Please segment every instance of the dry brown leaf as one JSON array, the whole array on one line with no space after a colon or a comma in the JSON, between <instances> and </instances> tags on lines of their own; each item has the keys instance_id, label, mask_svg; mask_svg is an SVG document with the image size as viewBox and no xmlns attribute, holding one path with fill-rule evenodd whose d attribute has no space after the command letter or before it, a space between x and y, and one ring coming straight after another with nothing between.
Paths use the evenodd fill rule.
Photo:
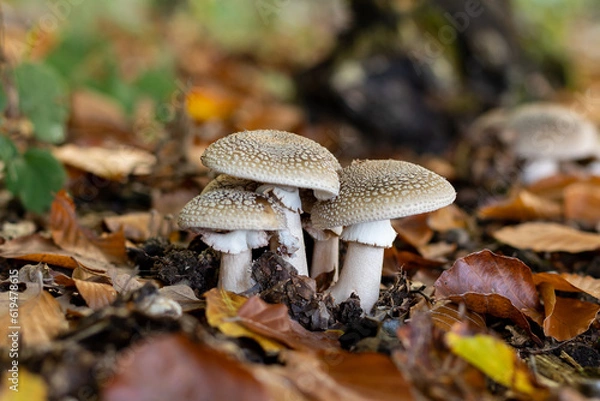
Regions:
<instances>
[{"instance_id":1,"label":"dry brown leaf","mask_svg":"<svg viewBox=\"0 0 600 401\"><path fill-rule=\"evenodd\" d=\"M151 173L153 168L156 163L156 157L152 154L144 150L136 148L123 146L114 148L94 147L82 147L71 144L67 144L52 150L53 155L64 164L112 181L124 181L131 175L147 175Z\"/></svg>"},{"instance_id":2,"label":"dry brown leaf","mask_svg":"<svg viewBox=\"0 0 600 401\"><path fill-rule=\"evenodd\" d=\"M160 294L179 303L183 311L183 312L187 312L198 309L205 304L205 302L197 298L193 290L189 286L185 285L171 285L159 289Z\"/></svg>"},{"instance_id":3,"label":"dry brown leaf","mask_svg":"<svg viewBox=\"0 0 600 401\"><path fill-rule=\"evenodd\" d=\"M282 354L281 358L285 364L285 368L276 370L296 386L301 392L312 400L323 401L337 400L360 401L414 400L410 386L388 356L378 353L365 352L361 353L353 353L339 350L322 352L317 355L291 351L287 351Z\"/></svg>"},{"instance_id":4,"label":"dry brown leaf","mask_svg":"<svg viewBox=\"0 0 600 401\"><path fill-rule=\"evenodd\" d=\"M538 197L562 202L564 189L568 186L574 183L585 181L585 178L576 175L566 174L556 174L549 177L545 178L533 183L526 188L527 191L538 196Z\"/></svg>"},{"instance_id":5,"label":"dry brown leaf","mask_svg":"<svg viewBox=\"0 0 600 401\"><path fill-rule=\"evenodd\" d=\"M505 227L498 230L493 234L497 240L518 249L530 249L537 252L563 252L576 253L595 250L600 248L600 235L581 231L557 223L537 222L532 222L513 226Z\"/></svg>"},{"instance_id":6,"label":"dry brown leaf","mask_svg":"<svg viewBox=\"0 0 600 401\"><path fill-rule=\"evenodd\" d=\"M475 330L483 330L487 327L485 321L481 315L472 311L466 310L462 310L458 305L451 303L439 304L426 313L431 314L431 319L434 325L443 331L450 331L453 325L461 322L467 324L468 327Z\"/></svg>"},{"instance_id":7,"label":"dry brown leaf","mask_svg":"<svg viewBox=\"0 0 600 401\"><path fill-rule=\"evenodd\" d=\"M563 200L564 191L568 186L580 183L595 186L600 186L600 176L579 174L573 173L575 174L558 174L541 180L532 184L526 188L529 191L541 197L542 197L554 200Z\"/></svg>"},{"instance_id":8,"label":"dry brown leaf","mask_svg":"<svg viewBox=\"0 0 600 401\"><path fill-rule=\"evenodd\" d=\"M233 337L248 337L257 341L266 352L275 353L286 347L283 344L260 334L256 333L242 325L237 315L239 309L248 299L248 298L229 292L220 289L214 288L203 294L206 301L206 317L209 325L218 329L226 335Z\"/></svg>"},{"instance_id":9,"label":"dry brown leaf","mask_svg":"<svg viewBox=\"0 0 600 401\"><path fill-rule=\"evenodd\" d=\"M571 220L591 226L594 226L600 223L600 186L588 183L575 183L566 187L564 191L564 212L566 220Z\"/></svg>"},{"instance_id":10,"label":"dry brown leaf","mask_svg":"<svg viewBox=\"0 0 600 401\"><path fill-rule=\"evenodd\" d=\"M575 274L563 273L560 276L581 291L586 293L600 300L600 279L595 278L590 276L583 276Z\"/></svg>"},{"instance_id":11,"label":"dry brown leaf","mask_svg":"<svg viewBox=\"0 0 600 401\"><path fill-rule=\"evenodd\" d=\"M115 233L101 237L97 236L89 230L79 225L75 211L75 206L73 201L63 189L56 196L51 206L50 219L50 229L53 240L57 245L66 250L79 255L84 255L89 258L95 258L103 261L120 263L127 260L124 236L122 232Z\"/></svg>"},{"instance_id":12,"label":"dry brown leaf","mask_svg":"<svg viewBox=\"0 0 600 401\"><path fill-rule=\"evenodd\" d=\"M450 269L442 273L435 284L436 295L441 298L448 298L455 302L463 301L470 310L481 313L488 313L495 316L514 318L516 312L524 314L541 325L543 318L536 288L530 268L518 259L497 255L488 250L484 250L469 255L456 261ZM509 305L513 306L514 312ZM503 298L510 302L505 302Z\"/></svg>"},{"instance_id":13,"label":"dry brown leaf","mask_svg":"<svg viewBox=\"0 0 600 401\"><path fill-rule=\"evenodd\" d=\"M0 245L0 256L9 259L16 259L43 263L73 269L79 264L73 259L73 253L61 249L50 239L42 237L38 234L34 234L24 237L20 237Z\"/></svg>"},{"instance_id":14,"label":"dry brown leaf","mask_svg":"<svg viewBox=\"0 0 600 401\"><path fill-rule=\"evenodd\" d=\"M482 372L470 365L459 361L449 351L443 339L444 332L433 323L433 315L427 312L412 315L410 323L400 326L397 331L398 338L404 347L397 347L393 353L393 358L397 366L404 376L412 385L414 392L419 394L419 400L433 399L466 400L486 399L482 395L487 393L486 379ZM443 376L444 380L440 380Z\"/></svg>"},{"instance_id":15,"label":"dry brown leaf","mask_svg":"<svg viewBox=\"0 0 600 401\"><path fill-rule=\"evenodd\" d=\"M445 232L454 229L466 228L468 215L456 205L453 204L437 210L428 214L427 223L432 230L439 232Z\"/></svg>"},{"instance_id":16,"label":"dry brown leaf","mask_svg":"<svg viewBox=\"0 0 600 401\"><path fill-rule=\"evenodd\" d=\"M439 269L445 264L443 262L435 260L427 259L415 253L407 251L401 251L393 247L384 250L384 257L383 270L382 274L386 276L392 276L401 271L406 271L409 275L413 275L417 271L422 269L433 270Z\"/></svg>"},{"instance_id":17,"label":"dry brown leaf","mask_svg":"<svg viewBox=\"0 0 600 401\"><path fill-rule=\"evenodd\" d=\"M289 316L287 307L282 304L268 304L257 296L253 296L244 303L239 309L237 313L241 324L254 332L274 340L281 342L290 348L304 351L323 350L329 350L333 348L339 348L339 343L337 339L340 333L334 332L325 332L309 331L304 328L296 321Z\"/></svg>"},{"instance_id":18,"label":"dry brown leaf","mask_svg":"<svg viewBox=\"0 0 600 401\"><path fill-rule=\"evenodd\" d=\"M98 310L111 304L116 299L117 293L115 289L111 285L103 283L73 279L76 287L80 295L86 302L88 306L94 310Z\"/></svg>"},{"instance_id":19,"label":"dry brown leaf","mask_svg":"<svg viewBox=\"0 0 600 401\"><path fill-rule=\"evenodd\" d=\"M538 196L525 190L521 190L506 200L499 201L480 208L477 213L477 217L485 219L493 219L523 221L539 219L558 219L562 216L562 212L560 204L550 200Z\"/></svg>"},{"instance_id":20,"label":"dry brown leaf","mask_svg":"<svg viewBox=\"0 0 600 401\"><path fill-rule=\"evenodd\" d=\"M204 344L195 343L180 335L164 335L160 337L150 338L141 344L127 349L117 356L117 364L114 377L103 384L102 399L108 401L151 400L219 400L264 401L269 400L268 394L263 386L244 365L221 352L213 349Z\"/></svg>"},{"instance_id":21,"label":"dry brown leaf","mask_svg":"<svg viewBox=\"0 0 600 401\"><path fill-rule=\"evenodd\" d=\"M421 246L417 249L422 256L427 259L432 260L445 260L445 258L453 253L457 248L457 244L443 241L431 243Z\"/></svg>"},{"instance_id":22,"label":"dry brown leaf","mask_svg":"<svg viewBox=\"0 0 600 401\"><path fill-rule=\"evenodd\" d=\"M433 236L434 232L427 224L428 214L426 213L406 217L399 219L392 220L392 226L402 240L414 247L418 247L427 244Z\"/></svg>"},{"instance_id":23,"label":"dry brown leaf","mask_svg":"<svg viewBox=\"0 0 600 401\"><path fill-rule=\"evenodd\" d=\"M570 283L566 278L561 275L554 273L549 273L544 272L540 273L535 273L533 276L534 282L536 286L543 284L548 284L552 286L555 290L566 292L582 292L582 290L573 284Z\"/></svg>"},{"instance_id":24,"label":"dry brown leaf","mask_svg":"<svg viewBox=\"0 0 600 401\"><path fill-rule=\"evenodd\" d=\"M2 293L2 314L0 318L0 346L9 347L14 338L28 346L38 346L50 343L54 337L68 328L68 324L59 304L48 292L42 291L39 284L28 282L26 291L22 293L11 291ZM17 305L9 305L16 299ZM15 334L17 332L17 337L8 337Z\"/></svg>"},{"instance_id":25,"label":"dry brown leaf","mask_svg":"<svg viewBox=\"0 0 600 401\"><path fill-rule=\"evenodd\" d=\"M544 282L539 285L540 295L544 303L544 307L546 316L543 323L544 334L552 337L559 341L564 341L569 340L586 331L595 319L600 309L600 305L574 299L561 297L557 297L554 286L548 282Z\"/></svg>"},{"instance_id":26,"label":"dry brown leaf","mask_svg":"<svg viewBox=\"0 0 600 401\"><path fill-rule=\"evenodd\" d=\"M113 233L123 231L125 237L129 240L143 242L150 238L159 236L167 238L175 228L173 221L167 221L164 216L156 212L133 212L125 215L105 217L103 220L109 230Z\"/></svg>"}]
</instances>

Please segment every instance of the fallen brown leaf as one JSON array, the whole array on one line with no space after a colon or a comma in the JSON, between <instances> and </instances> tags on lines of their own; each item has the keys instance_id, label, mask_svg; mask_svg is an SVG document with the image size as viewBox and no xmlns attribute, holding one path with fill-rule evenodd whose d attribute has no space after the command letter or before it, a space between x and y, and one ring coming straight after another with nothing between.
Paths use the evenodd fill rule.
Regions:
<instances>
[{"instance_id":1,"label":"fallen brown leaf","mask_svg":"<svg viewBox=\"0 0 600 401\"><path fill-rule=\"evenodd\" d=\"M67 144L52 150L53 155L64 164L112 181L125 181L131 175L149 175L156 163L156 157L152 154L142 149L122 146L114 148L94 147L83 147L72 144Z\"/></svg>"},{"instance_id":2,"label":"fallen brown leaf","mask_svg":"<svg viewBox=\"0 0 600 401\"><path fill-rule=\"evenodd\" d=\"M282 304L268 304L257 296L253 296L244 303L238 310L237 314L242 325L251 330L262 335L280 342L293 349L306 351L323 350L328 350L334 348L339 348L339 343L337 340L339 333L331 332L313 332L307 330L289 316L287 307Z\"/></svg>"},{"instance_id":3,"label":"fallen brown leaf","mask_svg":"<svg viewBox=\"0 0 600 401\"><path fill-rule=\"evenodd\" d=\"M203 294L206 301L206 317L209 325L218 329L226 335L233 337L248 337L257 341L266 352L276 353L285 348L283 344L260 334L256 333L242 325L237 314L239 309L248 299L248 298L216 288L214 288Z\"/></svg>"},{"instance_id":4,"label":"fallen brown leaf","mask_svg":"<svg viewBox=\"0 0 600 401\"><path fill-rule=\"evenodd\" d=\"M28 282L26 291L22 293L8 291L1 294L2 314L0 318L0 346L10 348L13 338L8 335L17 333L16 342L21 341L28 346L38 346L50 343L55 336L67 329L68 324L59 304L48 292L42 290L40 284ZM17 305L10 305L16 299Z\"/></svg>"},{"instance_id":5,"label":"fallen brown leaf","mask_svg":"<svg viewBox=\"0 0 600 401\"><path fill-rule=\"evenodd\" d=\"M586 331L595 319L600 309L600 305L571 298L557 297L554 286L548 282L544 282L539 285L541 299L543 300L546 317L543 323L544 334L552 337L559 341L564 341L569 340Z\"/></svg>"},{"instance_id":6,"label":"fallen brown leaf","mask_svg":"<svg viewBox=\"0 0 600 401\"><path fill-rule=\"evenodd\" d=\"M455 302L463 301L470 310L481 313L488 313L495 316L514 318L517 312L525 315L541 325L544 318L540 312L541 308L531 269L518 259L497 255L488 250L484 250L469 255L456 261L450 269L442 273L435 284L436 294L439 298L448 298Z\"/></svg>"},{"instance_id":7,"label":"fallen brown leaf","mask_svg":"<svg viewBox=\"0 0 600 401\"><path fill-rule=\"evenodd\" d=\"M105 217L103 220L109 230L114 233L122 231L125 237L133 241L143 242L150 238L159 236L167 238L175 228L173 222L165 220L164 216L156 212L135 212L124 215Z\"/></svg>"},{"instance_id":8,"label":"fallen brown leaf","mask_svg":"<svg viewBox=\"0 0 600 401\"><path fill-rule=\"evenodd\" d=\"M444 331L450 331L453 325L461 322L466 324L470 327L474 329L484 330L486 327L485 319L478 313L467 310L463 310L456 304L449 303L445 304L438 304L428 312L431 316L431 320L435 326Z\"/></svg>"},{"instance_id":9,"label":"fallen brown leaf","mask_svg":"<svg viewBox=\"0 0 600 401\"><path fill-rule=\"evenodd\" d=\"M537 252L565 252L576 253L595 250L600 248L600 235L581 231L567 226L555 223L539 222L531 222L502 228L496 231L493 235L499 241L518 249L530 249Z\"/></svg>"},{"instance_id":10,"label":"fallen brown leaf","mask_svg":"<svg viewBox=\"0 0 600 401\"><path fill-rule=\"evenodd\" d=\"M600 186L587 183L575 183L566 187L564 191L564 211L566 219L585 224L590 226L594 226L600 223Z\"/></svg>"},{"instance_id":11,"label":"fallen brown leaf","mask_svg":"<svg viewBox=\"0 0 600 401\"><path fill-rule=\"evenodd\" d=\"M197 309L205 304L204 301L197 298L194 292L189 286L185 285L171 285L159 289L160 294L179 303L184 313Z\"/></svg>"},{"instance_id":12,"label":"fallen brown leaf","mask_svg":"<svg viewBox=\"0 0 600 401\"><path fill-rule=\"evenodd\" d=\"M430 228L438 232L445 232L454 229L466 228L468 215L457 206L453 204L437 210L428 214L427 223Z\"/></svg>"},{"instance_id":13,"label":"fallen brown leaf","mask_svg":"<svg viewBox=\"0 0 600 401\"><path fill-rule=\"evenodd\" d=\"M58 247L51 239L45 238L37 234L17 238L0 245L0 256L9 259L16 259L37 262L45 263L72 269L76 268L78 264L73 258L73 254Z\"/></svg>"},{"instance_id":14,"label":"fallen brown leaf","mask_svg":"<svg viewBox=\"0 0 600 401\"><path fill-rule=\"evenodd\" d=\"M401 251L393 247L384 250L384 257L383 270L382 274L388 276L392 276L401 271L406 271L409 275L413 275L417 271L423 269L431 270L440 269L444 264L444 262L425 258L415 253L407 251Z\"/></svg>"},{"instance_id":15,"label":"fallen brown leaf","mask_svg":"<svg viewBox=\"0 0 600 401\"><path fill-rule=\"evenodd\" d=\"M480 208L477 213L478 218L523 221L541 219L559 219L562 215L562 210L560 204L542 197L537 196L530 192L521 190L506 200L499 201Z\"/></svg>"},{"instance_id":16,"label":"fallen brown leaf","mask_svg":"<svg viewBox=\"0 0 600 401\"><path fill-rule=\"evenodd\" d=\"M398 234L401 239L415 248L429 243L434 233L427 223L428 217L428 213L405 217L400 219L396 219L392 221L392 226Z\"/></svg>"},{"instance_id":17,"label":"fallen brown leaf","mask_svg":"<svg viewBox=\"0 0 600 401\"><path fill-rule=\"evenodd\" d=\"M118 354L115 376L103 385L101 400L108 401L147 400L219 400L266 401L270 399L264 387L251 373L246 367L226 355L203 344L194 343L181 335L165 335L149 339L140 345L134 346Z\"/></svg>"},{"instance_id":18,"label":"fallen brown leaf","mask_svg":"<svg viewBox=\"0 0 600 401\"><path fill-rule=\"evenodd\" d=\"M292 351L286 351L282 353L281 358L285 364L285 369L278 369L279 373L293 383L304 394L312 400L324 401L335 400L361 401L414 400L410 386L389 357L379 353L366 352L362 353L351 353L340 350L335 351L326 351L314 354Z\"/></svg>"},{"instance_id":19,"label":"fallen brown leaf","mask_svg":"<svg viewBox=\"0 0 600 401\"><path fill-rule=\"evenodd\" d=\"M74 282L77 289L82 298L86 301L87 305L94 310L98 310L111 304L116 299L117 293L115 289L111 285L103 283L74 279Z\"/></svg>"},{"instance_id":20,"label":"fallen brown leaf","mask_svg":"<svg viewBox=\"0 0 600 401\"><path fill-rule=\"evenodd\" d=\"M122 232L114 233L103 237L99 237L89 230L79 225L75 211L75 206L73 201L63 189L56 196L51 206L50 219L50 229L52 237L55 243L62 248L73 253L91 258L95 258L107 262L112 262L121 263L127 260L124 236Z\"/></svg>"}]
</instances>

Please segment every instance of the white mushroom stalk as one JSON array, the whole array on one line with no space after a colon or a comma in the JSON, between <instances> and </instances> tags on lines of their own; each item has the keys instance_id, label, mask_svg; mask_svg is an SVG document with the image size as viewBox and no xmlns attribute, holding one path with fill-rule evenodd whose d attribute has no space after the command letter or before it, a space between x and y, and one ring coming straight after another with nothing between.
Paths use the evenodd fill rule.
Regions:
<instances>
[{"instance_id":1,"label":"white mushroom stalk","mask_svg":"<svg viewBox=\"0 0 600 401\"><path fill-rule=\"evenodd\" d=\"M308 220L303 222L304 230L314 239L313 247L313 251L311 263L310 276L314 278L318 277L320 274L334 272L332 283L336 282L339 277L339 237L342 232L343 227L334 227L330 229L318 229L313 226L309 218Z\"/></svg>"},{"instance_id":2,"label":"white mushroom stalk","mask_svg":"<svg viewBox=\"0 0 600 401\"><path fill-rule=\"evenodd\" d=\"M450 204L454 201L456 194L451 184L442 177L423 167L407 162L391 160L369 160L355 162L343 169L340 177L341 185L339 195L331 200L319 202L313 207L311 216L314 227L321 228L345 226L340 238L348 243L348 248L338 282L329 290L337 304L344 301L354 292L360 297L362 309L369 313L378 299L384 248L392 246L396 234L391 226L390 219L428 212Z\"/></svg>"},{"instance_id":3,"label":"white mushroom stalk","mask_svg":"<svg viewBox=\"0 0 600 401\"><path fill-rule=\"evenodd\" d=\"M218 287L237 293L245 292L255 284L252 278L252 254L250 250L268 245L269 241L269 237L265 231L251 230L237 230L224 233L219 233L208 230L197 230L199 231L203 241L214 249L221 252L221 258Z\"/></svg>"},{"instance_id":4,"label":"white mushroom stalk","mask_svg":"<svg viewBox=\"0 0 600 401\"><path fill-rule=\"evenodd\" d=\"M257 193L243 190L233 185L213 185L211 190L204 192L190 201L180 212L178 223L181 228L200 234L205 242L214 249L221 252L221 265L219 279L219 287L229 291L239 293L247 291L253 284L251 277L251 249L268 245L269 235L265 232L285 229L285 219L277 207L273 207L271 201Z\"/></svg>"},{"instance_id":5,"label":"white mushroom stalk","mask_svg":"<svg viewBox=\"0 0 600 401\"><path fill-rule=\"evenodd\" d=\"M301 201L298 188L293 187L279 186L272 184L264 184L257 188L255 192L272 196L280 205L286 221L287 231L280 231L278 237L278 241L272 244L272 250L280 254L282 258L294 266L300 275L308 276L308 269L303 232L300 213L302 213L301 205Z\"/></svg>"},{"instance_id":6,"label":"white mushroom stalk","mask_svg":"<svg viewBox=\"0 0 600 401\"><path fill-rule=\"evenodd\" d=\"M268 193L284 206L289 237L281 237L277 248L283 250L282 254L297 270L299 274L308 275L305 249L300 218L301 206L297 188L311 189L318 199L325 200L337 195L339 188L338 172L341 168L338 161L328 150L312 140L289 132L270 130L257 130L234 133L216 141L207 148L201 159L204 165L218 172L266 184L259 192ZM295 247L299 249L293 253L288 252Z\"/></svg>"}]
</instances>

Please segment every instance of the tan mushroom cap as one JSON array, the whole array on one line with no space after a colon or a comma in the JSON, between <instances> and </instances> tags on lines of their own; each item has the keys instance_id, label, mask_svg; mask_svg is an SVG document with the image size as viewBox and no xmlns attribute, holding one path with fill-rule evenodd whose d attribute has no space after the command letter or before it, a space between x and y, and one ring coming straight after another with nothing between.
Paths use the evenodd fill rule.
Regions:
<instances>
[{"instance_id":1,"label":"tan mushroom cap","mask_svg":"<svg viewBox=\"0 0 600 401\"><path fill-rule=\"evenodd\" d=\"M231 134L212 143L205 151L201 158L204 165L218 172L263 183L302 188L314 189L316 196L325 199L335 196L339 190L339 181L337 172L342 168L336 158L325 148L316 142L303 136L283 131L269 130L256 130L235 133Z\"/></svg>"},{"instance_id":2,"label":"tan mushroom cap","mask_svg":"<svg viewBox=\"0 0 600 401\"><path fill-rule=\"evenodd\" d=\"M230 175L224 174L220 174L206 185L200 194L204 194L211 191L223 189L228 189L243 190L253 192L257 189L260 184L254 181L249 180L242 178L234 177Z\"/></svg>"},{"instance_id":3,"label":"tan mushroom cap","mask_svg":"<svg viewBox=\"0 0 600 401\"><path fill-rule=\"evenodd\" d=\"M285 226L285 217L270 202L267 198L253 192L239 190L232 188L216 189L197 196L187 203L179 214L178 222L180 229L243 230L282 230Z\"/></svg>"},{"instance_id":4,"label":"tan mushroom cap","mask_svg":"<svg viewBox=\"0 0 600 401\"><path fill-rule=\"evenodd\" d=\"M392 219L432 211L450 204L455 200L456 193L451 184L443 177L421 166L409 162L394 160L366 160L353 162L350 166L343 169L340 177L341 185L339 195L331 200L318 202L313 208L311 216L315 227L322 228L351 225L361 223Z\"/></svg>"},{"instance_id":5,"label":"tan mushroom cap","mask_svg":"<svg viewBox=\"0 0 600 401\"><path fill-rule=\"evenodd\" d=\"M505 129L515 134L515 152L520 156L526 158L549 158L557 160L565 160L585 158L596 155L600 144L597 131L593 124L581 115L566 107L557 104L545 103L534 103L521 106L509 115Z\"/></svg>"}]
</instances>

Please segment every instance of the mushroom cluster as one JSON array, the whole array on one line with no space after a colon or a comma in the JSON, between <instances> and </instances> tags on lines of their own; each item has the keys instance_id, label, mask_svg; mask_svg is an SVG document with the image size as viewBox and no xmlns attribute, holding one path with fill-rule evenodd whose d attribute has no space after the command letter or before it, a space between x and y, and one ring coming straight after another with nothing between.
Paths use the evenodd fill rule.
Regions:
<instances>
[{"instance_id":1,"label":"mushroom cluster","mask_svg":"<svg viewBox=\"0 0 600 401\"><path fill-rule=\"evenodd\" d=\"M356 161L342 169L336 158L325 148L310 139L288 132L269 130L258 130L234 133L216 141L207 148L201 158L203 164L221 174L183 208L179 216L179 227L198 233L207 244L222 253L219 287L234 292L243 292L252 287L251 271L251 249L269 244L272 250L280 254L302 275L309 275L304 240L304 229L314 238L315 244L311 267L311 276L338 269L338 240L346 241L348 245L339 279L328 290L336 303L341 303L354 293L359 296L362 308L368 313L378 299L383 260L383 249L392 246L396 233L390 223L390 219L432 211L452 203L455 198L454 188L444 178L425 168L408 162L393 160L372 160ZM304 208L310 217L305 212L304 225L301 218Z\"/></svg>"}]
</instances>

